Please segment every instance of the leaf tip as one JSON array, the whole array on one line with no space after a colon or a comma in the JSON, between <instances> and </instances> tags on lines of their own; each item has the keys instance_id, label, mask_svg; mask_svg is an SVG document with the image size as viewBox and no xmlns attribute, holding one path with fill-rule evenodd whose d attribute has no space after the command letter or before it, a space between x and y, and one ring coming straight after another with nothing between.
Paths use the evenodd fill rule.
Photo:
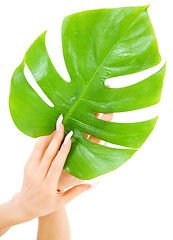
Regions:
<instances>
[{"instance_id":1,"label":"leaf tip","mask_svg":"<svg viewBox=\"0 0 173 240\"><path fill-rule=\"evenodd\" d=\"M142 7L144 12L146 10L150 7L150 5L152 4L148 4Z\"/></svg>"},{"instance_id":2,"label":"leaf tip","mask_svg":"<svg viewBox=\"0 0 173 240\"><path fill-rule=\"evenodd\" d=\"M164 64L163 67L163 69L164 67L166 71L167 61L166 59Z\"/></svg>"}]
</instances>

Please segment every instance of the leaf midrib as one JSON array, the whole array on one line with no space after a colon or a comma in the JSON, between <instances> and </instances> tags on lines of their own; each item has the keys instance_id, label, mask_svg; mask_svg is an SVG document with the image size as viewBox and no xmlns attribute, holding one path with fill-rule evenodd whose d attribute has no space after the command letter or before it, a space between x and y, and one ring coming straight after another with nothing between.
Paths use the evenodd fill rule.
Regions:
<instances>
[{"instance_id":1,"label":"leaf midrib","mask_svg":"<svg viewBox=\"0 0 173 240\"><path fill-rule=\"evenodd\" d=\"M111 49L107 55L103 60L101 64L98 67L88 82L85 88L81 94L79 96L77 100L73 105L72 107L67 114L64 119L63 123L65 124L68 120L77 106L80 101L88 89L91 83L95 76L98 72L109 57L114 49L115 49L122 40L128 33L132 26L137 20L143 11L141 12L140 12L138 16L131 24L128 29L123 35L120 39Z\"/></svg>"}]
</instances>

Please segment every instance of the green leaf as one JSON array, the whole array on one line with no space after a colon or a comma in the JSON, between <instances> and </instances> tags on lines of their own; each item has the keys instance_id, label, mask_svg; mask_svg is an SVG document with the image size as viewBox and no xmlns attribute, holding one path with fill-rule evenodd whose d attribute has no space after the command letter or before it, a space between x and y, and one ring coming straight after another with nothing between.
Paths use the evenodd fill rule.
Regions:
<instances>
[{"instance_id":1,"label":"green leaf","mask_svg":"<svg viewBox=\"0 0 173 240\"><path fill-rule=\"evenodd\" d=\"M39 36L26 53L22 63L15 71L12 77L11 82L9 101L10 113L15 124L19 130L28 135L35 138L44 135L50 135L55 129L57 117L62 113L64 117L63 123L65 127L65 133L71 130L74 131L71 150L68 156L64 169L71 174L82 179L90 179L106 173L117 168L129 159L142 145L152 131L157 120L157 117L143 122L127 123L110 122L95 118L94 112L105 113L122 112L135 110L148 107L158 103L160 99L165 69L165 65L157 72L149 77L137 83L127 87L117 88L109 88L105 86L105 80L109 78L131 74L150 68L158 64L161 60L155 34L147 12L147 6L142 7L127 7L123 8L91 10L73 14L64 18L62 26L62 44L64 57L66 66L72 82L65 82L55 69L49 57L45 43L46 32ZM35 80L49 99L55 105L52 107L45 103L29 84L24 74L24 69L26 63ZM97 144L86 139L82 133L86 133L113 144L124 146L125 148L113 148Z\"/></svg>"}]
</instances>

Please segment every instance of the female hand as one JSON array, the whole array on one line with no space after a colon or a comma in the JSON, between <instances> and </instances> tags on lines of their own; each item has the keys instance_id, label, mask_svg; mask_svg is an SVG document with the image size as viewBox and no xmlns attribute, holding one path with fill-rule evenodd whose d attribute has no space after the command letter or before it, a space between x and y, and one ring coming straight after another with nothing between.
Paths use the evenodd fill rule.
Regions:
<instances>
[{"instance_id":1,"label":"female hand","mask_svg":"<svg viewBox=\"0 0 173 240\"><path fill-rule=\"evenodd\" d=\"M18 213L18 221L19 223L31 220L32 219L46 215L65 207L66 204L77 196L84 191L90 188L92 186L89 184L85 184L77 185L70 189L64 192L57 192L59 178L60 178L62 170L71 146L71 139L72 131L68 133L60 149L61 142L64 136L64 128L63 124L59 122L59 131L55 130L52 134L48 136L44 136L40 137L33 150L28 161L25 166L24 173L24 178L23 183L22 190L14 196L13 201L19 210Z\"/></svg>"},{"instance_id":2,"label":"female hand","mask_svg":"<svg viewBox=\"0 0 173 240\"><path fill-rule=\"evenodd\" d=\"M71 187L77 184L79 184L83 182L84 181L75 177L63 170L62 171L61 176L60 176L58 184L58 188L59 190L63 190L69 187ZM113 117L113 113L106 113L108 114L103 114L101 117L101 119L107 121L111 121ZM85 133L84 136L90 140L91 141L99 144L101 141L101 140L89 135ZM99 118L100 114L99 113L95 113L95 116ZM103 144L106 145L106 144L107 143Z\"/></svg>"},{"instance_id":3,"label":"female hand","mask_svg":"<svg viewBox=\"0 0 173 240\"><path fill-rule=\"evenodd\" d=\"M68 219L66 212L64 207L64 210L54 212L45 216L41 217L39 217L38 231L37 238L38 240L51 239L71 239L70 236L70 227ZM58 182L58 188L61 192L62 191L67 188L80 183L84 181L73 176L66 172L66 171L62 170L62 172ZM101 119L105 120L110 121L112 120L113 114L103 114L101 118ZM98 139L87 134L85 134L85 137L94 142L99 143L102 141ZM95 113L95 117L99 117L100 113Z\"/></svg>"},{"instance_id":4,"label":"female hand","mask_svg":"<svg viewBox=\"0 0 173 240\"><path fill-rule=\"evenodd\" d=\"M58 189L63 190L69 187L71 187L75 185L83 182L83 180L77 178L71 175L63 170L62 171L61 176L60 176L58 184ZM103 114L100 119L104 120L105 121L112 121L113 117L113 113L106 113L108 114ZM99 144L101 141L101 140L89 135L85 133L84 132L84 136L90 140L91 141ZM98 119L100 117L100 113L95 113L95 115ZM111 86L107 85L105 86L109 87ZM107 143L103 144L106 145L106 144Z\"/></svg>"},{"instance_id":5,"label":"female hand","mask_svg":"<svg viewBox=\"0 0 173 240\"><path fill-rule=\"evenodd\" d=\"M67 135L60 149L61 142L64 136L64 125L59 121L59 128L50 135L40 137L33 150L28 161L25 166L22 190L18 193L8 202L0 206L0 212L1 216L0 221L0 235L6 232L11 226L28 221L39 216L40 221L51 217L54 212L57 217L57 212L64 212L65 206L67 203L84 191L90 188L91 184L84 184L78 185L64 192L65 189L82 182L82 180L78 179L64 171L63 168L66 158L70 150L71 144L71 139L72 131ZM113 114L103 114L101 119L108 121L112 121ZM89 140L100 144L101 140L89 135ZM99 117L99 113L95 113L95 117ZM57 192L57 188L62 191ZM88 138L87 134L84 136Z\"/></svg>"}]
</instances>

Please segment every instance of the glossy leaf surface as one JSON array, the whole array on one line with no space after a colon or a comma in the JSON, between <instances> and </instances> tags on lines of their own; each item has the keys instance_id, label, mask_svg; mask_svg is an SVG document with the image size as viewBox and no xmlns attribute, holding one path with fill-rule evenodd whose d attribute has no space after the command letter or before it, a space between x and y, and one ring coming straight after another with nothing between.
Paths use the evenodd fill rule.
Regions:
<instances>
[{"instance_id":1,"label":"glossy leaf surface","mask_svg":"<svg viewBox=\"0 0 173 240\"><path fill-rule=\"evenodd\" d=\"M135 84L126 87L118 88L109 88L105 86L105 80L109 78L121 76L136 73L152 67L158 64L161 60L155 34L147 12L147 6L142 7L129 7L123 8L91 10L70 15L64 18L62 26L62 43L64 58L71 82L65 82L55 69L49 57L45 43L46 32L41 35L31 46L26 53L22 63L14 72L11 82L9 101L10 113L15 124L19 130L28 135L35 138L44 135L50 135L55 129L57 117L62 113L64 117L63 123L65 127L65 134L73 129L72 145L71 150L68 156L64 169L71 174L82 179L90 179L116 169L130 158L142 145L152 131L157 120L157 117L143 122L127 123L110 122L99 119L93 114L97 112L102 113L123 112L135 110L151 106L158 103L160 99L165 69L165 65L157 72L149 77ZM46 104L30 85L25 77L24 69L26 63L35 80L49 99L54 104L53 108ZM127 147L126 149L117 148L113 148L97 144L84 137L82 133L86 133L95 137L111 143Z\"/></svg>"}]
</instances>

